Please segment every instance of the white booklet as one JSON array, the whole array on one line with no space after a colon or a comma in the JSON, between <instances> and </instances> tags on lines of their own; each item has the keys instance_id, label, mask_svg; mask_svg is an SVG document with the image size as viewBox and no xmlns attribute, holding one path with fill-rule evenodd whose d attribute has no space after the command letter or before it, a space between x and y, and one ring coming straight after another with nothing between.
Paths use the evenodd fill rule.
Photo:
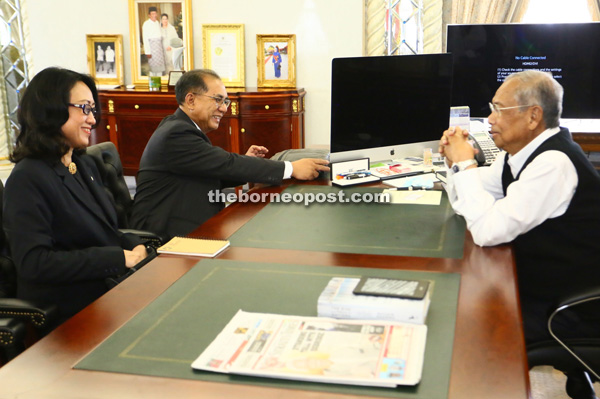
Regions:
<instances>
[{"instance_id":1,"label":"white booklet","mask_svg":"<svg viewBox=\"0 0 600 399\"><path fill-rule=\"evenodd\" d=\"M386 320L419 324L425 323L430 303L430 296L431 288L427 290L425 297L421 299L408 299L380 296L357 295L353 293L360 280L359 278L334 277L329 282L319 297L317 308L318 317L330 317L341 319Z\"/></svg>"},{"instance_id":2,"label":"white booklet","mask_svg":"<svg viewBox=\"0 0 600 399\"><path fill-rule=\"evenodd\" d=\"M327 318L294 316L244 312L240 310L216 338L192 364L194 369L225 373L328 383L388 387L392 388L401 385L417 385L421 379L427 331L427 326L385 321L341 320Z\"/></svg>"}]
</instances>

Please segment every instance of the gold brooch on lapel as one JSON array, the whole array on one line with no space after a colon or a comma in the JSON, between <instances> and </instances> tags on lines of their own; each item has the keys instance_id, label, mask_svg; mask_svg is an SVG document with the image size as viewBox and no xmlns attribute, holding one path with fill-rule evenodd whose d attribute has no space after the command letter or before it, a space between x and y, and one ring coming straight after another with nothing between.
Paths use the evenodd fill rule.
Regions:
<instances>
[{"instance_id":1,"label":"gold brooch on lapel","mask_svg":"<svg viewBox=\"0 0 600 399\"><path fill-rule=\"evenodd\" d=\"M68 166L69 173L70 172L73 176L77 171L77 167L75 163L73 162L71 162Z\"/></svg>"}]
</instances>

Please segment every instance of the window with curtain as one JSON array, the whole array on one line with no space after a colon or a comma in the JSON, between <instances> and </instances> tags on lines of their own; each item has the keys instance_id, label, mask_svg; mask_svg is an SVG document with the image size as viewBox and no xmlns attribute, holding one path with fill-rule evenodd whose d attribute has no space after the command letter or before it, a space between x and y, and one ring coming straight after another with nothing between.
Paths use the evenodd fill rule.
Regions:
<instances>
[{"instance_id":1,"label":"window with curtain","mask_svg":"<svg viewBox=\"0 0 600 399\"><path fill-rule=\"evenodd\" d=\"M11 150L19 128L17 118L18 103L23 90L28 82L28 66L26 58L23 9L24 0L0 0L0 105L0 161L8 160L8 154ZM1 167L4 162L0 162Z\"/></svg>"}]
</instances>

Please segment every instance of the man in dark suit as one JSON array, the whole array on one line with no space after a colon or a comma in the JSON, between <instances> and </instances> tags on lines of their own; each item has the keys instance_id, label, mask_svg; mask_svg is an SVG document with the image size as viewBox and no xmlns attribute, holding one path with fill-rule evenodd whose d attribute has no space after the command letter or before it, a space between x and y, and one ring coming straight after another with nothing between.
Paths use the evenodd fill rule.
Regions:
<instances>
[{"instance_id":1,"label":"man in dark suit","mask_svg":"<svg viewBox=\"0 0 600 399\"><path fill-rule=\"evenodd\" d=\"M179 107L174 114L167 117L162 121L150 139L141 158L131 222L136 228L145 229L169 237L188 234L224 207L223 201L211 201L218 190L250 182L273 184L280 184L283 179L291 177L302 180L310 180L318 177L319 171L328 171L327 161L319 159L302 159L293 163L263 159L268 150L264 147L252 145L245 155L231 153L212 145L206 133L216 130L230 103L225 87L218 75L210 70L194 70L185 73L177 82L175 92Z\"/></svg>"}]
</instances>

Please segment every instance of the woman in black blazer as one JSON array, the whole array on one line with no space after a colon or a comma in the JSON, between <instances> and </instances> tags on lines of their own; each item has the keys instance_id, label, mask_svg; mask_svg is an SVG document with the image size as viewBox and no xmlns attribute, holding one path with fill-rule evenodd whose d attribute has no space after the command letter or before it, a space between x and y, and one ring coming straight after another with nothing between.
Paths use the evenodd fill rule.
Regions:
<instances>
[{"instance_id":1,"label":"woman in black blazer","mask_svg":"<svg viewBox=\"0 0 600 399\"><path fill-rule=\"evenodd\" d=\"M16 164L6 183L3 202L4 218L3 225L18 274L17 297L58 304L61 323L107 291L105 278L122 274L147 256L146 249L139 237L118 232L116 212L105 191L94 163L85 153L92 129L100 119L97 91L92 77L62 68L46 68L33 78L21 99L18 117L21 128L11 160Z\"/></svg>"}]
</instances>

